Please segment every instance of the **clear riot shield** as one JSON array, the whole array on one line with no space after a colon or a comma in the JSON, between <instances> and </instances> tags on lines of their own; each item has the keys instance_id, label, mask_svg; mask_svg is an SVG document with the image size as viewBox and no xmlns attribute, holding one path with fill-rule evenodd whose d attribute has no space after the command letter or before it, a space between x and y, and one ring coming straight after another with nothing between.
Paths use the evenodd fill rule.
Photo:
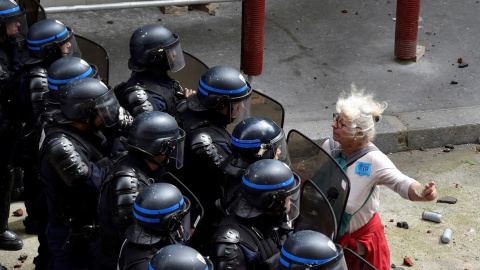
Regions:
<instances>
[{"instance_id":1,"label":"clear riot shield","mask_svg":"<svg viewBox=\"0 0 480 270\"><path fill-rule=\"evenodd\" d=\"M38 21L46 19L46 14L44 9L40 4L40 3L35 0L16 0L18 5L23 8L24 8L28 27L30 28L31 26L32 25Z\"/></svg>"},{"instance_id":2,"label":"clear riot shield","mask_svg":"<svg viewBox=\"0 0 480 270\"><path fill-rule=\"evenodd\" d=\"M200 60L191 54L187 52L183 51L184 58L185 62L185 66L180 70L174 73L168 70L168 75L173 79L179 81L181 86L185 88L196 90L199 82L200 77L207 71L209 67L204 63Z\"/></svg>"},{"instance_id":3,"label":"clear riot shield","mask_svg":"<svg viewBox=\"0 0 480 270\"><path fill-rule=\"evenodd\" d=\"M334 212L326 197L323 193L312 181L307 179L303 182L300 201L300 214L295 223L295 231L310 230L316 231L322 233L335 241L337 237L337 223Z\"/></svg>"},{"instance_id":4,"label":"clear riot shield","mask_svg":"<svg viewBox=\"0 0 480 270\"><path fill-rule=\"evenodd\" d=\"M109 79L109 55L107 51L104 47L93 41L77 34L75 34L75 38L78 46L82 54L82 58L90 64L94 64L98 68L98 72L102 82L108 85Z\"/></svg>"},{"instance_id":5,"label":"clear riot shield","mask_svg":"<svg viewBox=\"0 0 480 270\"><path fill-rule=\"evenodd\" d=\"M291 169L300 176L303 181L309 179L325 196L332 208L335 216L336 223L340 225L347 201L350 189L350 182L347 176L343 170L333 158L317 144L297 130L291 129L288 135L287 141L291 163ZM338 227L335 235L338 235ZM301 209L305 208L301 204Z\"/></svg>"},{"instance_id":6,"label":"clear riot shield","mask_svg":"<svg viewBox=\"0 0 480 270\"><path fill-rule=\"evenodd\" d=\"M279 127L283 128L284 120L284 109L282 105L278 102L272 98L262 93L257 90L253 89L252 93L250 113L250 117L263 117L268 118L275 122ZM231 133L235 127L234 123L227 126L228 132Z\"/></svg>"},{"instance_id":7,"label":"clear riot shield","mask_svg":"<svg viewBox=\"0 0 480 270\"><path fill-rule=\"evenodd\" d=\"M365 270L376 270L376 268L360 256L351 250L347 248L343 249L345 259L348 269Z\"/></svg>"},{"instance_id":8,"label":"clear riot shield","mask_svg":"<svg viewBox=\"0 0 480 270\"><path fill-rule=\"evenodd\" d=\"M189 238L190 240L198 224L201 220L204 215L204 210L201 204L195 195L176 177L170 173L164 173L154 182L162 182L171 184L175 186L179 189L183 196L188 198L191 204L190 209L190 216L192 221L190 225L190 236ZM187 243L188 245L188 240Z\"/></svg>"},{"instance_id":9,"label":"clear riot shield","mask_svg":"<svg viewBox=\"0 0 480 270\"><path fill-rule=\"evenodd\" d=\"M265 117L271 119L278 125L283 128L284 120L284 108L280 103L257 90L253 89L251 104L251 108L250 117ZM185 67L179 71L174 73L169 71L169 76L174 79L179 81L182 87L196 90L200 78L209 67L199 59L187 52L183 51L185 63ZM234 127L233 125L229 125L226 129L230 132L232 132Z\"/></svg>"}]
</instances>

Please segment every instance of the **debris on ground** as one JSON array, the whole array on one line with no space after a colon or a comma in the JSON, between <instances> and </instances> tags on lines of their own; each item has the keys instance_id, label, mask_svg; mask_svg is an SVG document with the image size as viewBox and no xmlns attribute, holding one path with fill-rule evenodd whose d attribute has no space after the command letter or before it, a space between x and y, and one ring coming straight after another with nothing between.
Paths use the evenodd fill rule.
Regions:
<instances>
[{"instance_id":1,"label":"debris on ground","mask_svg":"<svg viewBox=\"0 0 480 270\"><path fill-rule=\"evenodd\" d=\"M406 222L397 222L397 227L408 229L409 229L408 223Z\"/></svg>"},{"instance_id":2,"label":"debris on ground","mask_svg":"<svg viewBox=\"0 0 480 270\"><path fill-rule=\"evenodd\" d=\"M404 264L408 266L413 266L413 264L412 260L408 257L404 257Z\"/></svg>"},{"instance_id":3,"label":"debris on ground","mask_svg":"<svg viewBox=\"0 0 480 270\"><path fill-rule=\"evenodd\" d=\"M450 81L452 82L449 84L455 85L459 83L456 81Z\"/></svg>"},{"instance_id":4,"label":"debris on ground","mask_svg":"<svg viewBox=\"0 0 480 270\"><path fill-rule=\"evenodd\" d=\"M455 197L449 196L445 196L443 197L442 197L438 199L437 198L437 203L443 203L454 204L458 201L457 200Z\"/></svg>"},{"instance_id":5,"label":"debris on ground","mask_svg":"<svg viewBox=\"0 0 480 270\"><path fill-rule=\"evenodd\" d=\"M464 62L463 62L457 66L460 68L463 68L468 67L468 63Z\"/></svg>"},{"instance_id":6,"label":"debris on ground","mask_svg":"<svg viewBox=\"0 0 480 270\"><path fill-rule=\"evenodd\" d=\"M476 165L476 162L469 160L465 160L464 162L470 165Z\"/></svg>"},{"instance_id":7,"label":"debris on ground","mask_svg":"<svg viewBox=\"0 0 480 270\"><path fill-rule=\"evenodd\" d=\"M462 58L458 58L457 63L461 64L463 61L463 59Z\"/></svg>"},{"instance_id":8,"label":"debris on ground","mask_svg":"<svg viewBox=\"0 0 480 270\"><path fill-rule=\"evenodd\" d=\"M12 213L13 215L14 216L20 217L18 216L23 216L23 210L20 208L16 210Z\"/></svg>"},{"instance_id":9,"label":"debris on ground","mask_svg":"<svg viewBox=\"0 0 480 270\"><path fill-rule=\"evenodd\" d=\"M453 144L447 144L446 143L445 148L451 149L454 149L455 148Z\"/></svg>"},{"instance_id":10,"label":"debris on ground","mask_svg":"<svg viewBox=\"0 0 480 270\"><path fill-rule=\"evenodd\" d=\"M23 263L25 262L25 261L28 257L28 255L26 254L21 254L19 258L17 259Z\"/></svg>"},{"instance_id":11,"label":"debris on ground","mask_svg":"<svg viewBox=\"0 0 480 270\"><path fill-rule=\"evenodd\" d=\"M443 152L451 152L451 149L449 148L445 148L444 147Z\"/></svg>"},{"instance_id":12,"label":"debris on ground","mask_svg":"<svg viewBox=\"0 0 480 270\"><path fill-rule=\"evenodd\" d=\"M348 13L348 9L344 9L343 8L342 13Z\"/></svg>"}]
</instances>

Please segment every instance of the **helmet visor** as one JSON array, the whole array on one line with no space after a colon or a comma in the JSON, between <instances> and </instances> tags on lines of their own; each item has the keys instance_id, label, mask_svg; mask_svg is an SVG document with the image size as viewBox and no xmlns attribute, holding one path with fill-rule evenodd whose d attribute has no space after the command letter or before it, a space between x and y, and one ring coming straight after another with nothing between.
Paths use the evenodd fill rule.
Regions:
<instances>
[{"instance_id":1,"label":"helmet visor","mask_svg":"<svg viewBox=\"0 0 480 270\"><path fill-rule=\"evenodd\" d=\"M251 101L251 95L249 95L249 96L241 100L230 103L230 116L232 128L245 119L250 117Z\"/></svg>"},{"instance_id":2,"label":"helmet visor","mask_svg":"<svg viewBox=\"0 0 480 270\"><path fill-rule=\"evenodd\" d=\"M70 37L66 40L60 43L59 45L62 55L62 57L77 57L81 58L82 54L74 35L72 31L67 27Z\"/></svg>"},{"instance_id":3,"label":"helmet visor","mask_svg":"<svg viewBox=\"0 0 480 270\"><path fill-rule=\"evenodd\" d=\"M272 146L272 151L274 151L273 155L273 159L275 159L283 162L289 166L291 165L286 138L286 137L283 131L282 131L280 135L271 142Z\"/></svg>"},{"instance_id":4,"label":"helmet visor","mask_svg":"<svg viewBox=\"0 0 480 270\"><path fill-rule=\"evenodd\" d=\"M179 137L175 139L170 141L171 146L173 149L170 154L169 157L169 161L173 163L177 169L179 169L183 166L184 154L185 132L185 131L179 128Z\"/></svg>"},{"instance_id":5,"label":"helmet visor","mask_svg":"<svg viewBox=\"0 0 480 270\"><path fill-rule=\"evenodd\" d=\"M169 226L168 230L172 232L172 237L183 242L188 241L193 233L190 212L190 208L191 204L188 198L184 196L183 198L183 202L185 205L182 210L178 211L170 218L169 222Z\"/></svg>"},{"instance_id":6,"label":"helmet visor","mask_svg":"<svg viewBox=\"0 0 480 270\"><path fill-rule=\"evenodd\" d=\"M299 213L300 197L300 190L298 186L293 193L285 199L285 205L284 203L285 208L285 212L286 222L289 222L294 220L298 217Z\"/></svg>"},{"instance_id":7,"label":"helmet visor","mask_svg":"<svg viewBox=\"0 0 480 270\"><path fill-rule=\"evenodd\" d=\"M169 48L165 48L165 51L169 66L171 71L175 73L176 72L182 69L185 65L185 61L182 49L180 43L178 42L173 46Z\"/></svg>"},{"instance_id":8,"label":"helmet visor","mask_svg":"<svg viewBox=\"0 0 480 270\"><path fill-rule=\"evenodd\" d=\"M85 105L87 108L91 106L96 109L103 122L106 127L110 127L116 124L118 120L119 116L119 112L120 106L114 94L113 89L110 89L107 93L97 98L86 103Z\"/></svg>"}]
</instances>

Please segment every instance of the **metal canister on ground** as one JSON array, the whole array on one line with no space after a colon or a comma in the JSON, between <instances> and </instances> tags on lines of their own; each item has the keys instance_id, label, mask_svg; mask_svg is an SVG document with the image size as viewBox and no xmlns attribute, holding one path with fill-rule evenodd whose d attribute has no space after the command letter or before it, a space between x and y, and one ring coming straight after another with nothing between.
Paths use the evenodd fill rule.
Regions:
<instances>
[{"instance_id":1,"label":"metal canister on ground","mask_svg":"<svg viewBox=\"0 0 480 270\"><path fill-rule=\"evenodd\" d=\"M451 229L447 228L445 230L444 228L443 236L442 234L441 241L444 243L449 243L449 242L451 239L452 233Z\"/></svg>"},{"instance_id":2,"label":"metal canister on ground","mask_svg":"<svg viewBox=\"0 0 480 270\"><path fill-rule=\"evenodd\" d=\"M423 211L422 216L423 219L432 221L440 223L442 220L442 215L438 213L435 212Z\"/></svg>"}]
</instances>

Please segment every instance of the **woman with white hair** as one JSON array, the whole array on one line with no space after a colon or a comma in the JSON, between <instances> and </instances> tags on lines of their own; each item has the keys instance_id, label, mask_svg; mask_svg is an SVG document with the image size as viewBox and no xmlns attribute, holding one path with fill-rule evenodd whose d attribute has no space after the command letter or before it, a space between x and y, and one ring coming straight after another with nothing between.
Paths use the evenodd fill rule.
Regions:
<instances>
[{"instance_id":1,"label":"woman with white hair","mask_svg":"<svg viewBox=\"0 0 480 270\"><path fill-rule=\"evenodd\" d=\"M350 180L351 186L348 200L340 229L338 243L343 247L347 247L358 253L378 269L390 269L390 255L382 224L378 213L380 200L378 186L383 185L391 189L405 199L413 201L433 201L437 195L434 181L429 182L423 186L423 190L418 192L415 191L422 188L422 184L400 172L386 155L381 152L372 142L376 134L375 126L388 104L374 101L372 95L357 91L353 85L351 94L341 94L336 104L337 113L333 114L333 136L323 144L323 148L333 156L345 171Z\"/></svg>"}]
</instances>

